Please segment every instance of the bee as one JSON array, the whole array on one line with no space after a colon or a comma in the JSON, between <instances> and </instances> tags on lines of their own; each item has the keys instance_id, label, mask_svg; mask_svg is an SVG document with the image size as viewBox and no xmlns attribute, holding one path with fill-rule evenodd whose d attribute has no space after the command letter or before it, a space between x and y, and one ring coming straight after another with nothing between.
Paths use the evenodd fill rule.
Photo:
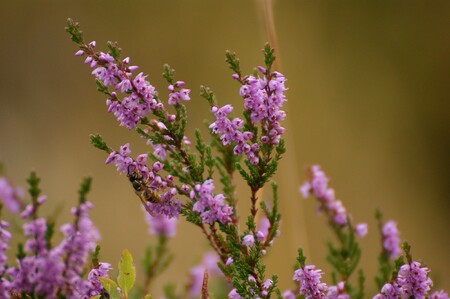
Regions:
<instances>
[{"instance_id":1,"label":"bee","mask_svg":"<svg viewBox=\"0 0 450 299\"><path fill-rule=\"evenodd\" d=\"M145 206L146 202L157 203L161 201L159 194L147 186L148 182L144 181L144 179L142 175L135 165L128 165L128 171L127 176L135 191L135 192L141 200L141 201Z\"/></svg>"}]
</instances>

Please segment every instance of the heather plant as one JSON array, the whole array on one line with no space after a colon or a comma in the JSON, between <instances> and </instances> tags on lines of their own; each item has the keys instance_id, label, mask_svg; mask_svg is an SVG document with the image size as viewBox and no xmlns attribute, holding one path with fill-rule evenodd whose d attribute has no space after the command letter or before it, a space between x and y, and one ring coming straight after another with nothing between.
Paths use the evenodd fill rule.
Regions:
<instances>
[{"instance_id":1,"label":"heather plant","mask_svg":"<svg viewBox=\"0 0 450 299\"><path fill-rule=\"evenodd\" d=\"M263 49L264 66L258 66L252 74L244 75L235 52L226 52L226 60L238 85L244 108L240 116L230 104L220 105L211 89L201 85L200 92L211 112L207 126L207 137L198 130L192 135L186 131L188 103L191 99L191 92L184 82L175 79L175 71L168 64L163 67L163 76L167 82L167 95L160 94L147 78L122 52L117 43L109 42L107 51L97 51L95 41L87 42L77 23L69 19L66 30L79 48L75 55L83 57L96 81L98 89L106 98L107 111L113 114L121 126L138 134L150 149L147 153L132 155L129 142L117 148L110 147L100 135L91 135L91 144L105 152L105 164L111 164L129 180L132 189L142 206L150 232L158 241L147 248L142 264L144 276L143 283L137 283L132 254L124 249L118 264L118 277L111 277L112 264L100 261L99 234L88 214L93 204L86 199L91 186L91 178L84 179L80 187L78 205L71 209L74 221L60 226L62 241L57 244L53 241L56 224L38 213L47 198L41 192L37 175L33 171L29 178L29 199L5 177L0 177L0 199L7 210L22 219L25 242L19 244L15 262L9 264L6 255L11 237L7 222L0 221L0 298L148 298L158 286L153 282L172 262L173 256L169 249L170 239L176 235L176 224L180 218L196 226L205 236L211 248L204 256L202 262L192 268L189 274L189 284L182 289L170 284L164 287L165 299L188 298L364 298L365 275L358 265L362 253L358 240L369 232L367 224L355 222L342 201L338 200L324 171L318 165L308 168L306 182L298 189L304 198L313 197L317 199L319 213L323 214L336 238L328 243L327 261L333 266L330 285L322 281L323 271L312 264L307 264L303 251L299 248L292 279L292 290L280 290L277 276L267 272L264 260L280 232L281 215L278 206L278 187L272 178L285 151L283 120L287 117L282 107L286 99L286 78L274 68L274 50L267 43ZM381 212L376 211L381 243L378 274L375 279L380 291L372 298L449 298L444 291L431 292L432 282L428 275L431 270L413 258L409 244L400 240L396 222L384 221ZM237 212L236 181L243 180L250 191L250 210ZM269 185L272 191L272 200L268 202L259 200L261 190ZM214 278L221 286L212 292L211 283Z\"/></svg>"}]
</instances>

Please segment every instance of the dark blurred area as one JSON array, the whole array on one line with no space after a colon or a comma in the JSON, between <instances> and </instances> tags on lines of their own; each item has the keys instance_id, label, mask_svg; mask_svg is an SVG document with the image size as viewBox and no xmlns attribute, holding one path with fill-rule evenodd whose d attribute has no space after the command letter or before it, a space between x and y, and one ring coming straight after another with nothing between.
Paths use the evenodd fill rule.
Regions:
<instances>
[{"instance_id":1,"label":"dark blurred area","mask_svg":"<svg viewBox=\"0 0 450 299\"><path fill-rule=\"evenodd\" d=\"M274 16L278 43L276 51L281 63L281 70L288 79L288 151L278 176L281 193L283 220L281 236L268 256L269 270L280 274L282 290L292 286L291 278L297 247L304 247L310 262L325 270L327 282L331 282L327 263L325 242L333 237L322 216L316 216L316 202L302 200L296 188L305 180L305 170L308 165L319 163L332 179L332 185L356 222L369 222L369 235L360 242L364 250L361 265L366 270L367 298L376 293L374 279L380 247L374 214L378 207L387 219L396 219L403 239L411 244L413 257L428 264L436 288L450 289L449 267L450 229L449 181L450 173L450 38L450 1L318 1L274 0ZM0 13L0 89L0 160L15 183L24 184L29 171L34 168L42 178L42 190L50 198L43 213L57 218L59 223L69 220L68 209L76 203L78 185L84 175L93 175L93 191L90 196L96 207L91 214L103 235L101 259L115 264L123 248L128 247L138 261L142 257L145 245L151 242L140 206L125 177L118 175L112 166L104 166L105 155L89 145L89 134L100 133L113 148L130 141L134 154L149 150L138 136L120 127L113 116L106 113L104 96L96 91L95 82L83 60L73 55L76 49L64 29L66 19L70 17L80 22L87 40L96 40L98 49L105 48L108 40L118 41L127 56L145 72L162 95L166 95L166 86L161 75L163 63L168 63L177 70L177 79L186 81L193 98L188 104L189 132L203 125L203 119L210 117L208 105L198 96L200 84L210 86L215 92L220 104L231 103L241 108L237 85L224 61L224 52L228 49L237 52L244 70L250 73L253 67L264 63L260 50L267 40L261 2L236 0L222 1L193 0L187 1L16 1L2 1ZM172 246L177 255L173 265L157 282L161 285L169 280L185 284L189 267L201 260L202 251L209 249L199 230L181 221ZM159 294L161 288L155 287L154 293Z\"/></svg>"}]
</instances>

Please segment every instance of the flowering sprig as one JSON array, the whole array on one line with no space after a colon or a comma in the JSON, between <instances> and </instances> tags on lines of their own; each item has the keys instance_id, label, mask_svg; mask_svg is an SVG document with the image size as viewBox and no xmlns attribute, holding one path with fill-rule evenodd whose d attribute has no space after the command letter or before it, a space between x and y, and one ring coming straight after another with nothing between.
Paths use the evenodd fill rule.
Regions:
<instances>
[{"instance_id":1,"label":"flowering sprig","mask_svg":"<svg viewBox=\"0 0 450 299\"><path fill-rule=\"evenodd\" d=\"M379 266L379 271L375 279L376 282L379 288L382 288L383 284L388 280L394 268L394 263L396 259L400 257L401 253L402 253L400 245L399 232L395 222L391 220L389 221L383 222L381 213L378 209L375 214L375 217L378 222L378 227L381 234L381 239L382 249L380 254L378 258Z\"/></svg>"},{"instance_id":2,"label":"flowering sprig","mask_svg":"<svg viewBox=\"0 0 450 299\"><path fill-rule=\"evenodd\" d=\"M410 246L407 242L403 242L402 247L406 261L404 264L404 257L397 259L391 278L383 286L380 293L374 296L375 299L413 298L422 299L427 298L427 296L430 291L433 284L431 279L427 276L430 271L429 268L422 266L420 262L414 261L410 252Z\"/></svg>"},{"instance_id":3,"label":"flowering sprig","mask_svg":"<svg viewBox=\"0 0 450 299\"><path fill-rule=\"evenodd\" d=\"M333 275L334 283L337 284L338 280L345 283L345 290L353 298L363 298L364 275L361 269L358 274L358 288L353 287L349 280L351 275L357 267L361 254L360 246L356 240L355 235L362 237L367 233L367 225L363 223L354 226L351 217L347 212L341 201L336 199L334 190L328 187L329 179L319 166L315 165L308 169L308 179L299 189L304 198L308 198L311 193L319 202L318 212L326 215L329 223L339 242L339 246L335 246L332 242L328 242L328 254L327 259L336 271ZM335 277L338 273L339 278Z\"/></svg>"},{"instance_id":4,"label":"flowering sprig","mask_svg":"<svg viewBox=\"0 0 450 299\"><path fill-rule=\"evenodd\" d=\"M285 130L280 124L286 114L280 109L285 99L284 75L270 70L274 59L273 50L267 44L264 49L266 67L259 67L262 76L242 76L235 54L227 53L227 59L234 72L233 77L242 84L241 91L246 109L242 118L229 119L232 108L229 104L219 109L212 91L205 87L201 87L201 95L207 99L216 119L210 126L212 133L221 135L208 143L202 138L200 132L196 132L195 152L189 147L190 143L185 135L187 108L180 102L190 100L190 90L184 88L185 83L174 79L175 71L165 64L163 75L169 84L168 104L176 111L172 114L159 98L155 88L147 82L143 72L133 77L134 67L129 67L129 58L119 60L120 50L116 43L109 43L109 53L95 51L95 42L85 43L77 23L69 20L67 30L80 48L76 56L87 55L86 61L93 69L100 91L108 96L108 111L113 112L124 127L133 128L153 147L153 154L147 156L161 165L168 174L166 178L154 173L146 164L147 155L140 155L135 159L129 158L127 150L112 151L98 135L92 137L92 144L110 154L106 162L116 164L119 172L126 173L145 208L152 216L163 215L175 217L180 213L189 221L200 227L224 264L229 257L234 259L240 274L233 284L242 284L236 288L241 292L268 297L277 285L275 277L270 288L264 287L264 269L260 260L272 243L278 229L280 217L275 202L272 209L261 206L269 221L267 236L256 229L255 219L258 212L256 195L276 171L278 163L285 150L281 135ZM241 234L239 230L235 206L233 174L236 168L251 188L251 211L246 223L248 228ZM224 191L213 194L214 184L212 177L215 168L220 172ZM247 234L253 237L255 246L248 246L240 241L233 251L228 243L243 239ZM180 206L171 199L177 195L185 195L189 199ZM246 157L243 161L247 168L242 167L240 156L245 153ZM220 156L215 159L212 147L216 148ZM167 211L174 207L180 209L172 213ZM125 96L120 99L119 92ZM154 182L163 185L154 186ZM249 282L249 276L255 278Z\"/></svg>"},{"instance_id":5,"label":"flowering sprig","mask_svg":"<svg viewBox=\"0 0 450 299\"><path fill-rule=\"evenodd\" d=\"M321 269L316 269L315 265L305 265L306 258L303 254L303 252L300 248L298 251L297 264L292 280L299 282L299 294L303 296L307 299L319 299L326 298L327 285L320 281L323 273Z\"/></svg>"},{"instance_id":6,"label":"flowering sprig","mask_svg":"<svg viewBox=\"0 0 450 299\"><path fill-rule=\"evenodd\" d=\"M87 262L88 256L92 253L99 238L98 232L89 217L88 211L93 205L87 201L86 196L90 189L91 178L87 178L82 182L79 192L79 205L71 210L74 217L74 223L62 225L60 229L63 234L63 240L54 247L51 240L54 233L54 223L39 215L40 207L45 203L47 196L41 194L39 185L40 179L33 171L27 180L29 185L30 203L24 207L20 215L24 220L23 229L26 240L24 245L19 244L19 250L17 254L17 266L5 263L4 251L6 251L8 235L6 222L1 221L0 247L1 251L0 294L5 295L0 298L15 298L29 296L39 298L82 298L87 291L86 287L88 283L84 279L83 275L88 267Z\"/></svg>"}]
</instances>

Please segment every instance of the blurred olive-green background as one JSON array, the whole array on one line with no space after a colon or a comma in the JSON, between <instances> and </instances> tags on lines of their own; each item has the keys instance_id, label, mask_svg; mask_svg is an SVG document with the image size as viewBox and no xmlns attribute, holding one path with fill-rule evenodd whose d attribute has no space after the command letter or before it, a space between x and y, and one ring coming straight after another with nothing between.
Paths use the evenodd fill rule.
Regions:
<instances>
[{"instance_id":1,"label":"blurred olive-green background","mask_svg":"<svg viewBox=\"0 0 450 299\"><path fill-rule=\"evenodd\" d=\"M332 185L357 222L369 222L369 235L361 241L363 249L362 265L366 270L369 297L375 293L373 280L380 244L373 215L376 208L380 208L387 219L396 219L403 238L411 243L413 256L429 265L436 288L450 289L450 257L449 153L450 145L450 1L316 1L280 0L273 3L281 69L288 79L288 152L279 171L278 179L282 195L283 230L268 258L269 272L280 273L282 289L291 287L291 275L297 247L305 248L309 261L324 269L329 283L329 268L325 261L325 241L332 237L323 217L315 216L316 204L313 200L303 201L297 191L297 186L305 180L305 166L320 163L332 179ZM105 154L89 146L88 134L101 133L111 146L116 147L130 141L135 154L149 149L137 136L118 126L114 117L106 113L104 96L98 93L89 69L81 59L73 56L76 48L63 29L68 16L80 22L88 40L96 40L98 49L104 48L107 40L117 40L128 56L147 73L151 82L165 95L166 86L161 77L162 65L167 62L177 69L177 79L184 80L192 91L192 101L188 103L190 132L209 116L207 104L198 95L201 83L214 89L221 105L229 102L240 108L238 86L224 62L224 50L229 49L237 52L246 71L262 63L261 48L267 40L261 2L239 0L217 1L206 0L152 1L1 1L0 18L0 157L14 183L23 184L29 170L35 169L42 178L42 189L50 199L43 213L57 218L60 223L69 219L68 209L76 203L78 184L86 174L94 177L93 190L90 196L95 205L92 216L102 233L102 259L115 264L122 249L127 246L139 261L146 244L155 240L147 234L142 211L125 177L117 175L113 166L104 167ZM171 245L177 256L174 263L158 282L174 281L185 284L189 267L201 260L201 252L208 249L199 230L182 222Z\"/></svg>"}]
</instances>

